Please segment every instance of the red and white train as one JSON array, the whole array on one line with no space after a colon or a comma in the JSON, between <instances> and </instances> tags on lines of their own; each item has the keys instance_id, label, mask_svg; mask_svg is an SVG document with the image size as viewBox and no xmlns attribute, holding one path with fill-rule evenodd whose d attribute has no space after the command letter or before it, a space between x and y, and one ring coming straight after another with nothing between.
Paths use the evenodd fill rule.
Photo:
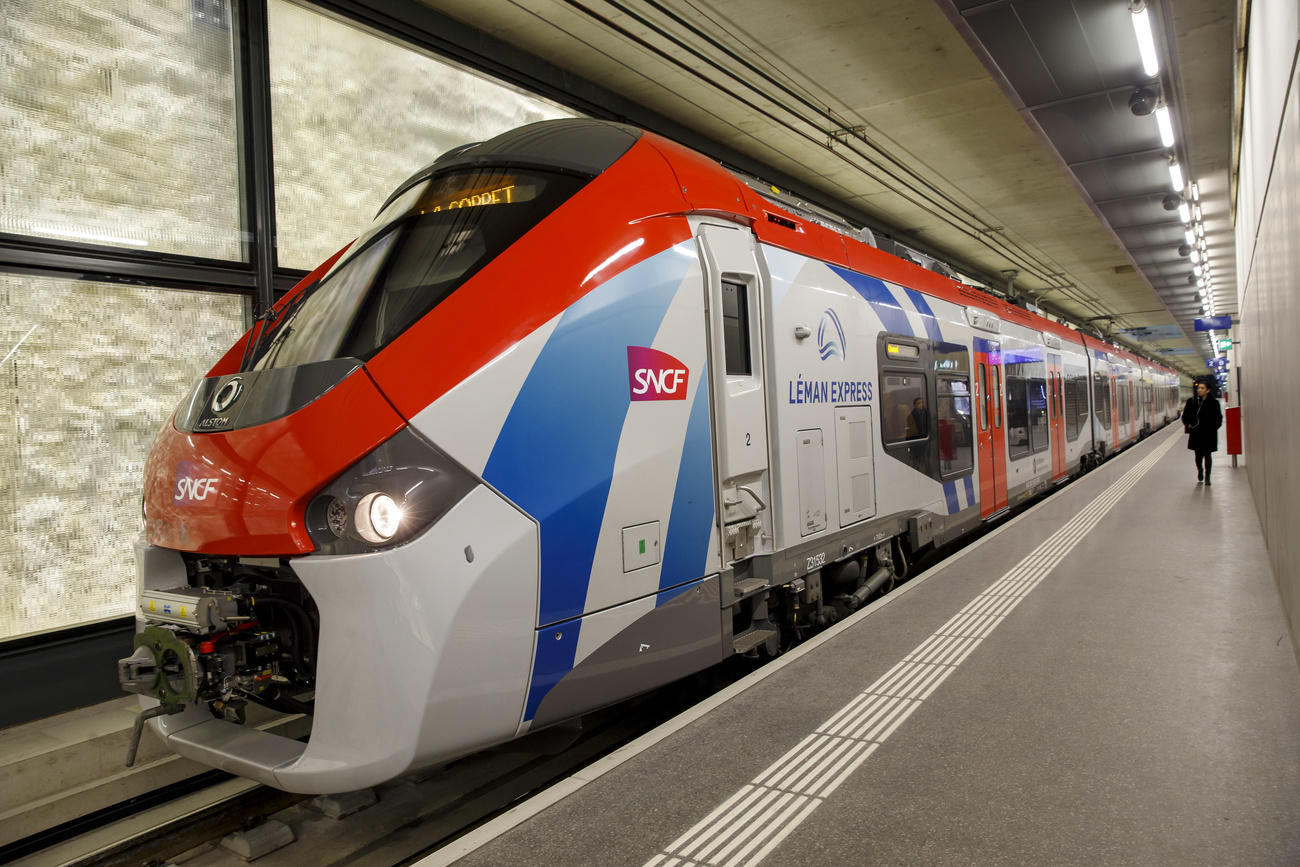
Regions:
<instances>
[{"instance_id":1,"label":"red and white train","mask_svg":"<svg viewBox=\"0 0 1300 867\"><path fill-rule=\"evenodd\" d=\"M662 684L741 652L776 651L802 630L863 603L924 547L950 540L1085 469L1178 415L1176 373L865 244L852 230L773 195L675 143L626 126L582 119L538 123L450 152L400 186L363 236L307 277L198 382L159 435L146 466L136 654L119 664L124 687L141 695L155 731L179 754L294 792L348 791L511 738ZM241 725L246 700L313 714L306 743Z\"/></svg>"}]
</instances>

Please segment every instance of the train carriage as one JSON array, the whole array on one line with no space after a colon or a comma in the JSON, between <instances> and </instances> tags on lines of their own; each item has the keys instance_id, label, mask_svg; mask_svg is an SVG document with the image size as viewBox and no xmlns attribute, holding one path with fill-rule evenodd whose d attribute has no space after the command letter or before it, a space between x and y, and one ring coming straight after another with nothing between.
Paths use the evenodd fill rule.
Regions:
<instances>
[{"instance_id":1,"label":"train carriage","mask_svg":"<svg viewBox=\"0 0 1300 867\"><path fill-rule=\"evenodd\" d=\"M906 572L907 560L1080 473L1146 428L1136 357L882 251L827 215L786 200L669 141L619 124L567 119L536 124L450 152L397 188L369 230L291 291L196 385L159 436L146 465L136 653L120 662L118 676L174 751L293 792L337 792L361 787L579 715L741 653L774 652L858 606ZM313 714L306 744L240 725L246 701Z\"/></svg>"}]
</instances>

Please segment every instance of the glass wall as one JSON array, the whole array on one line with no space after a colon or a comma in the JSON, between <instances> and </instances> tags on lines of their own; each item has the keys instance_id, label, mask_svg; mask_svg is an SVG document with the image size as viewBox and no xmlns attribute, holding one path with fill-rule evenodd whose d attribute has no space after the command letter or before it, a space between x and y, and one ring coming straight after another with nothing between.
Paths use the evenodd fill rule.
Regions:
<instances>
[{"instance_id":1,"label":"glass wall","mask_svg":"<svg viewBox=\"0 0 1300 867\"><path fill-rule=\"evenodd\" d=\"M311 270L366 228L394 187L451 147L488 138L533 121L574 116L569 110L305 8L280 0L268 3L271 57L272 115L279 263Z\"/></svg>"},{"instance_id":2,"label":"glass wall","mask_svg":"<svg viewBox=\"0 0 1300 867\"><path fill-rule=\"evenodd\" d=\"M0 403L0 569L4 590L0 595L0 638L129 613L133 608L134 570L132 546L141 529L141 490L143 463L152 440L186 391L242 333L244 299L239 296L175 291L36 277L0 275Z\"/></svg>"},{"instance_id":3,"label":"glass wall","mask_svg":"<svg viewBox=\"0 0 1300 867\"><path fill-rule=\"evenodd\" d=\"M182 394L239 337L258 283L286 285L343 245L365 227L394 186L449 148L572 111L307 7L276 0L268 2L271 115L257 116L251 96L260 82L237 83L236 57L256 52L233 41L242 26L255 26L257 8L224 0L126 0L105 5L58 0L3 0L0 4L0 232L45 256L50 238L64 242L55 254L10 274L0 259L0 609L0 640L130 613L134 595L133 542L140 531L141 468L151 442ZM276 225L256 229L276 239L278 263L272 276L246 254L254 234L243 222L252 173L240 144L242 133L269 127L275 183ZM101 247L119 248L106 283L67 279L69 259L96 258L94 275L105 275ZM149 286L162 272L175 288Z\"/></svg>"},{"instance_id":4,"label":"glass wall","mask_svg":"<svg viewBox=\"0 0 1300 867\"><path fill-rule=\"evenodd\" d=\"M240 258L237 148L230 15L225 0L139 0L102 4L54 0L5 0L0 5L0 55L5 73L0 78L0 232L223 259Z\"/></svg>"}]
</instances>

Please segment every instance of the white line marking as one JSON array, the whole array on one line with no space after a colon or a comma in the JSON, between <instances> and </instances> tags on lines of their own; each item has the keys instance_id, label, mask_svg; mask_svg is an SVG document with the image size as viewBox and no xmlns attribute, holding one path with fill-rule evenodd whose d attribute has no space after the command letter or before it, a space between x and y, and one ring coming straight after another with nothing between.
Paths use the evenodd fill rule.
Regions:
<instances>
[{"instance_id":1,"label":"white line marking","mask_svg":"<svg viewBox=\"0 0 1300 867\"><path fill-rule=\"evenodd\" d=\"M755 853L749 864L758 864L778 845L782 842L787 834L780 834L772 839ZM789 825L790 831L799 826L822 802L822 799L813 799L803 811L793 818Z\"/></svg>"},{"instance_id":2,"label":"white line marking","mask_svg":"<svg viewBox=\"0 0 1300 867\"><path fill-rule=\"evenodd\" d=\"M783 839L802 821L802 817L821 803L820 799L808 799L800 796L795 800L766 828L763 834L753 836L743 848L730 860L726 862L726 867L735 867L744 861L745 857L756 847L762 843L767 833L773 833L772 840L778 842ZM810 808L795 817L791 815L797 810L807 802Z\"/></svg>"},{"instance_id":3,"label":"white line marking","mask_svg":"<svg viewBox=\"0 0 1300 867\"><path fill-rule=\"evenodd\" d=\"M825 788L818 792L819 798L826 799L846 779L873 753L879 748L879 744L875 743L866 744L866 749L859 755L841 772L829 782Z\"/></svg>"},{"instance_id":4,"label":"white line marking","mask_svg":"<svg viewBox=\"0 0 1300 867\"><path fill-rule=\"evenodd\" d=\"M845 767L856 767L864 757L880 746L875 743L857 741L851 750L845 751L827 771L810 786L809 794L823 798L831 791L838 786L839 782L850 772Z\"/></svg>"}]
</instances>

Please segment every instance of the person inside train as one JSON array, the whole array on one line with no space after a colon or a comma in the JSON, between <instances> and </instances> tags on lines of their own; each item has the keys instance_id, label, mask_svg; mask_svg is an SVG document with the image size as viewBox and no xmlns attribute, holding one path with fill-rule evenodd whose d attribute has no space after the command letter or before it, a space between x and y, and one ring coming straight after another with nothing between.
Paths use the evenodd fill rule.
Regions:
<instances>
[{"instance_id":1,"label":"person inside train","mask_svg":"<svg viewBox=\"0 0 1300 867\"><path fill-rule=\"evenodd\" d=\"M1217 450L1217 431L1222 423L1222 413L1218 402L1210 392L1209 386L1203 381L1196 384L1195 393L1186 403L1182 415L1185 431L1189 434L1188 449L1194 451L1198 478L1198 484L1211 485L1212 453Z\"/></svg>"},{"instance_id":2,"label":"person inside train","mask_svg":"<svg viewBox=\"0 0 1300 867\"><path fill-rule=\"evenodd\" d=\"M928 438L928 425L929 417L922 397L916 397L913 402L911 411L906 420L907 439L912 440L919 440L908 447L910 465L922 472L928 472L927 466L929 451L929 443L924 441Z\"/></svg>"},{"instance_id":3,"label":"person inside train","mask_svg":"<svg viewBox=\"0 0 1300 867\"><path fill-rule=\"evenodd\" d=\"M914 399L912 409L908 419L908 439L923 438L928 435L928 415L925 408L923 398L918 397Z\"/></svg>"}]
</instances>

